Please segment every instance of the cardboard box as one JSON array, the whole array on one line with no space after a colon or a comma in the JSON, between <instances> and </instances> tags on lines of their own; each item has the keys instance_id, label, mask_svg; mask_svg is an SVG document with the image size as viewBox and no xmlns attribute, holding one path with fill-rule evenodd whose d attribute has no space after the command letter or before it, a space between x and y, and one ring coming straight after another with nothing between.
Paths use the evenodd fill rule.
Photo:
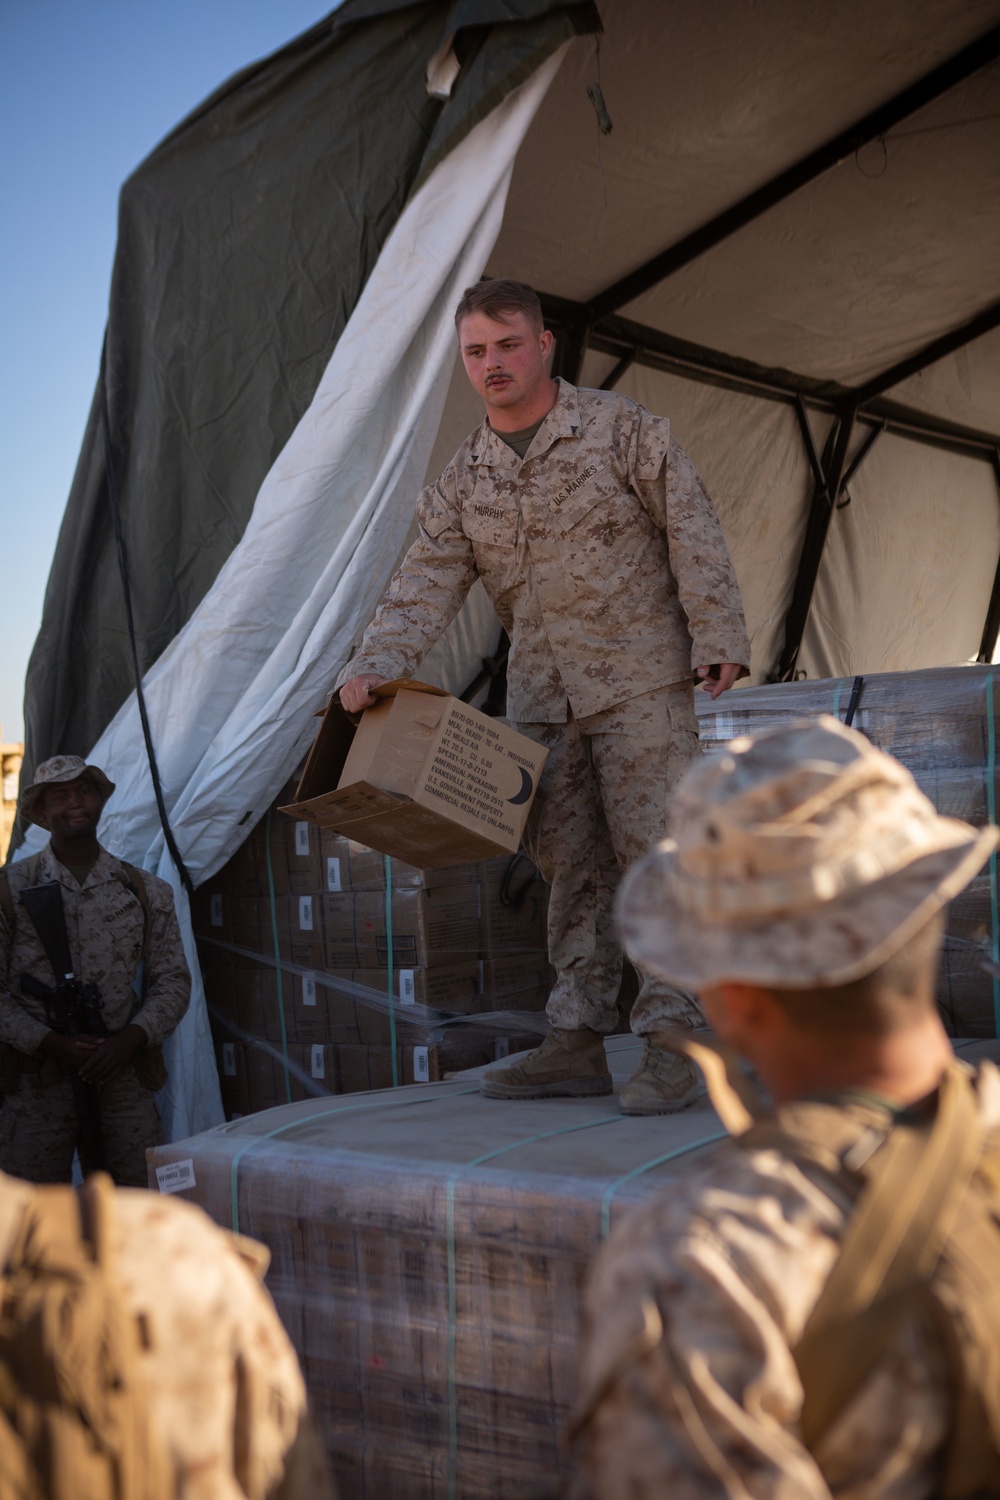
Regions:
<instances>
[{"instance_id":1,"label":"cardboard box","mask_svg":"<svg viewBox=\"0 0 1000 1500\"><path fill-rule=\"evenodd\" d=\"M325 894L338 894L354 888L350 842L343 836L326 829L319 830L320 852L321 888Z\"/></svg>"},{"instance_id":2,"label":"cardboard box","mask_svg":"<svg viewBox=\"0 0 1000 1500\"><path fill-rule=\"evenodd\" d=\"M482 1010L543 1010L555 979L555 973L544 951L536 953L515 953L483 961L481 965Z\"/></svg>"},{"instance_id":3,"label":"cardboard box","mask_svg":"<svg viewBox=\"0 0 1000 1500\"><path fill-rule=\"evenodd\" d=\"M246 1055L247 1049L237 1040L219 1036L215 1044L217 1066L223 1107L228 1120L251 1112Z\"/></svg>"},{"instance_id":4,"label":"cardboard box","mask_svg":"<svg viewBox=\"0 0 1000 1500\"><path fill-rule=\"evenodd\" d=\"M399 1012L404 1012L408 1006L418 1005L440 1010L464 1013L480 993L480 963L474 958L470 957L460 962L433 967L393 967L393 996ZM354 982L368 990L381 1001L387 1001L387 968L356 969L353 976ZM364 1004L363 995L359 1003Z\"/></svg>"},{"instance_id":5,"label":"cardboard box","mask_svg":"<svg viewBox=\"0 0 1000 1500\"><path fill-rule=\"evenodd\" d=\"M457 887L405 889L391 893L393 968L416 969L451 964L470 957L479 957L479 887L469 884ZM359 892L354 895L355 930L360 966L369 969L385 968L390 960L384 892Z\"/></svg>"},{"instance_id":6,"label":"cardboard box","mask_svg":"<svg viewBox=\"0 0 1000 1500\"><path fill-rule=\"evenodd\" d=\"M548 887L531 861L522 856L513 866L510 858L480 863L479 875L483 893L481 912L482 922L481 950L484 958L490 959L509 953L547 951Z\"/></svg>"},{"instance_id":7,"label":"cardboard box","mask_svg":"<svg viewBox=\"0 0 1000 1500\"><path fill-rule=\"evenodd\" d=\"M478 880L479 862L467 862L426 871L393 857L390 861L389 877L393 889L424 888L446 885L457 885ZM386 855L349 840L350 884L355 891L385 890L386 882Z\"/></svg>"},{"instance_id":8,"label":"cardboard box","mask_svg":"<svg viewBox=\"0 0 1000 1500\"><path fill-rule=\"evenodd\" d=\"M516 851L547 753L546 749L437 688L402 678L374 689L379 702L363 714L357 727L337 701L330 704L305 766L294 803L281 809L297 819L306 819L425 870Z\"/></svg>"},{"instance_id":9,"label":"cardboard box","mask_svg":"<svg viewBox=\"0 0 1000 1500\"><path fill-rule=\"evenodd\" d=\"M220 889L213 880L197 890L191 904L192 924L195 934L227 943L232 943L232 896Z\"/></svg>"},{"instance_id":10,"label":"cardboard box","mask_svg":"<svg viewBox=\"0 0 1000 1500\"><path fill-rule=\"evenodd\" d=\"M290 895L318 895L326 889L325 872L322 868L320 840L320 832L311 821L303 819L291 821L281 818L278 822L284 833L284 858L287 865L288 890Z\"/></svg>"},{"instance_id":11,"label":"cardboard box","mask_svg":"<svg viewBox=\"0 0 1000 1500\"><path fill-rule=\"evenodd\" d=\"M337 894L327 893L320 900L324 936L326 967L331 970L352 970L358 965L358 947L355 930L355 896L348 891Z\"/></svg>"},{"instance_id":12,"label":"cardboard box","mask_svg":"<svg viewBox=\"0 0 1000 1500\"><path fill-rule=\"evenodd\" d=\"M238 897L268 897L272 883L276 897L282 898L288 894L288 864L286 852L286 819L272 816L268 838L268 818L263 818L252 831L225 868L229 879L231 894Z\"/></svg>"},{"instance_id":13,"label":"cardboard box","mask_svg":"<svg viewBox=\"0 0 1000 1500\"><path fill-rule=\"evenodd\" d=\"M309 970L322 970L326 965L324 938L324 898L319 894L293 895L288 896L289 924L289 951L292 962Z\"/></svg>"}]
</instances>

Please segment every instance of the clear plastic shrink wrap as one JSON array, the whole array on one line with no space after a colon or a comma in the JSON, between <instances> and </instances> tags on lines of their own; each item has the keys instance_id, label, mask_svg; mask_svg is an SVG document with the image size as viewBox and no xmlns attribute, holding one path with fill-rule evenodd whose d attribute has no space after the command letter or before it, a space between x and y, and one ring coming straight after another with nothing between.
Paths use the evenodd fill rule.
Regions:
<instances>
[{"instance_id":1,"label":"clear plastic shrink wrap","mask_svg":"<svg viewBox=\"0 0 1000 1500\"><path fill-rule=\"evenodd\" d=\"M1000 710L1000 667L966 666L862 676L853 725L879 747L902 761L941 814L963 819L977 826L996 820L996 717ZM960 1036L996 1037L1000 1012L1000 976L995 858L950 905L943 960L938 978L937 998L949 1033ZM739 689L714 702L696 692L702 741L707 749L740 734L754 734L793 719L827 713L845 721L857 679L849 677Z\"/></svg>"}]
</instances>

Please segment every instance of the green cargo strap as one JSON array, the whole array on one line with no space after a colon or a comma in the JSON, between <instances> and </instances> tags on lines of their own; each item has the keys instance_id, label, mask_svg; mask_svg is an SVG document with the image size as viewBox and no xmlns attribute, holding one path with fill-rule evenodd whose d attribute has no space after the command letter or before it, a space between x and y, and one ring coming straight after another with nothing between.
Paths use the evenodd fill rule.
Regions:
<instances>
[{"instance_id":1,"label":"green cargo strap","mask_svg":"<svg viewBox=\"0 0 1000 1500\"><path fill-rule=\"evenodd\" d=\"M266 818L264 840L272 939L275 960L276 986L286 1102L291 1103L292 1099L288 1061L288 1042L279 936L276 907L276 896L271 853L271 827L273 808L269 806Z\"/></svg>"}]
</instances>

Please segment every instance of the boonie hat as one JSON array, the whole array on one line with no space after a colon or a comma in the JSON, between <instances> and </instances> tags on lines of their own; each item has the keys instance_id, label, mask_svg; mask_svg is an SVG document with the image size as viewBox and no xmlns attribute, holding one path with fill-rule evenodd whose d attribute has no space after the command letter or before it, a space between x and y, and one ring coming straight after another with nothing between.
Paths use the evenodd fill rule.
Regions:
<instances>
[{"instance_id":1,"label":"boonie hat","mask_svg":"<svg viewBox=\"0 0 1000 1500\"><path fill-rule=\"evenodd\" d=\"M45 788L54 784L70 782L80 778L89 779L96 785L101 795L103 806L114 792L116 786L97 765L89 765L79 756L61 755L48 759L37 767L31 784L22 791L20 801L21 812L25 822L32 822L44 828L48 827L41 805Z\"/></svg>"},{"instance_id":2,"label":"boonie hat","mask_svg":"<svg viewBox=\"0 0 1000 1500\"><path fill-rule=\"evenodd\" d=\"M996 827L981 829L939 814L901 763L831 717L825 716L736 740L690 767L674 794L669 837L629 870L619 889L617 911L625 949L635 962L676 984L695 989L727 979L790 988L841 984L868 974L891 956L981 869L1000 838Z\"/></svg>"}]
</instances>

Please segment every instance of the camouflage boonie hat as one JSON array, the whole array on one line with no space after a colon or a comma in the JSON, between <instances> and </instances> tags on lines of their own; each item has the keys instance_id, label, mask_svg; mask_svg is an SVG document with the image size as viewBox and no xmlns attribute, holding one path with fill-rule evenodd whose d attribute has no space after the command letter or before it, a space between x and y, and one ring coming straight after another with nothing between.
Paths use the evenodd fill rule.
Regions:
<instances>
[{"instance_id":1,"label":"camouflage boonie hat","mask_svg":"<svg viewBox=\"0 0 1000 1500\"><path fill-rule=\"evenodd\" d=\"M26 822L32 822L46 829L48 825L40 808L45 787L58 783L70 782L82 777L91 780L97 787L101 795L103 806L114 792L115 785L98 766L87 764L81 757L64 755L50 758L37 767L33 782L22 791L20 801L21 814Z\"/></svg>"},{"instance_id":2,"label":"camouflage boonie hat","mask_svg":"<svg viewBox=\"0 0 1000 1500\"><path fill-rule=\"evenodd\" d=\"M680 782L671 805L671 835L632 868L621 884L617 906L624 945L632 960L676 984L695 989L726 980L794 988L840 984L865 975L889 958L981 869L1000 838L997 828L978 829L939 814L900 763L830 716L731 741L722 751L695 763Z\"/></svg>"}]
</instances>

